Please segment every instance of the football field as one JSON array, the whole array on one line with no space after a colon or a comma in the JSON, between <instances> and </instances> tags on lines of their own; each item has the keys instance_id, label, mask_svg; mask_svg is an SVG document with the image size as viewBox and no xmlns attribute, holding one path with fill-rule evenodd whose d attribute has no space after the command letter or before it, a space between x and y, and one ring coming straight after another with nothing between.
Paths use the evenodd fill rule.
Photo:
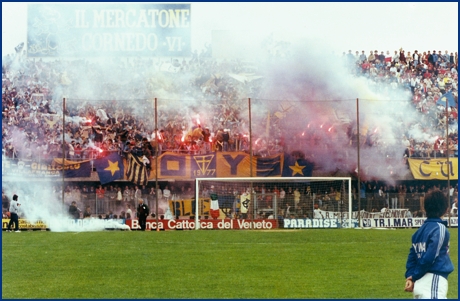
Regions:
<instances>
[{"instance_id":1,"label":"football field","mask_svg":"<svg viewBox=\"0 0 460 301\"><path fill-rule=\"evenodd\" d=\"M404 292L405 276L405 264L411 243L411 236L416 228L391 230L324 229L263 231L259 230L147 231L60 232L28 231L17 233L2 233L2 298L27 298L80 299L84 298L117 299L147 298L152 299L179 298L219 299L223 298L266 299L321 299L325 298L344 299L378 299L399 298L412 299L412 294ZM448 299L458 299L458 228L450 228L451 238L450 253L456 270L449 277Z\"/></svg>"}]
</instances>

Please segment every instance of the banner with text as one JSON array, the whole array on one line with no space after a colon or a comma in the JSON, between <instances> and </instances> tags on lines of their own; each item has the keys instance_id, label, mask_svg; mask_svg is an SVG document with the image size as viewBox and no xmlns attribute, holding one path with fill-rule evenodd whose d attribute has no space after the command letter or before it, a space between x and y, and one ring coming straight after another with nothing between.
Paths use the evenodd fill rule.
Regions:
<instances>
[{"instance_id":1,"label":"banner with text","mask_svg":"<svg viewBox=\"0 0 460 301\"><path fill-rule=\"evenodd\" d=\"M62 158L56 158L48 163L44 162L26 161L2 160L2 175L7 176L14 176L14 175L26 177L62 177ZM76 161L64 160L64 176L67 178L83 178L91 176L91 163L89 160L83 161Z\"/></svg>"},{"instance_id":2,"label":"banner with text","mask_svg":"<svg viewBox=\"0 0 460 301\"><path fill-rule=\"evenodd\" d=\"M48 228L45 222L41 221L37 221L33 223L28 221L28 220L19 218L19 229L22 230L45 230ZM2 229L5 230L8 228L9 219L2 218Z\"/></svg>"},{"instance_id":3,"label":"banner with text","mask_svg":"<svg viewBox=\"0 0 460 301\"><path fill-rule=\"evenodd\" d=\"M306 218L300 219L284 219L283 227L287 229L296 229L319 228L350 228L348 219L329 218L321 219L314 219ZM362 218L362 228L413 228L421 227L426 219L427 218ZM458 227L458 217L450 217L450 227ZM359 227L358 219L352 217L351 222L351 228ZM448 218L443 218L444 221L448 222Z\"/></svg>"},{"instance_id":4,"label":"banner with text","mask_svg":"<svg viewBox=\"0 0 460 301\"><path fill-rule=\"evenodd\" d=\"M450 177L451 180L458 180L458 158L451 157L448 162L447 158L435 159L408 159L409 164L412 174L415 179L429 180L436 179L442 180L446 180Z\"/></svg>"},{"instance_id":5,"label":"banner with text","mask_svg":"<svg viewBox=\"0 0 460 301\"><path fill-rule=\"evenodd\" d=\"M200 219L199 222L200 223L199 228L205 230L230 230L234 229L253 230L269 230L278 228L277 220L271 219L246 220L244 219ZM175 219L165 220L165 219L157 221L153 219L151 220L148 219L146 223L146 230L156 230L157 228L160 230L194 230L197 222L193 219L188 220L186 219L173 220ZM137 219L126 220L126 224L133 230L139 230L140 226Z\"/></svg>"},{"instance_id":6,"label":"banner with text","mask_svg":"<svg viewBox=\"0 0 460 301\"><path fill-rule=\"evenodd\" d=\"M272 219L257 219L253 220L239 219L199 219L200 229L218 229L222 230L241 229L252 230L250 229L269 230L278 228L278 220ZM54 221L66 226L70 231L83 230L94 230L96 225L98 230L109 229L117 229L124 230L128 229L136 230L140 230L140 226L137 219L132 219L102 220L94 218L88 219L70 219L58 221ZM285 219L281 221L280 227L286 229L332 228L349 228L349 219L338 219L332 218L320 219L298 218L296 219ZM422 226L426 218L364 218L362 221L362 228L417 228ZM156 219L147 219L147 230L156 230L157 228L161 230L191 230L195 229L195 219L172 219L168 220L164 219L160 219L157 224ZM33 223L25 219L19 219L19 229L24 230L47 230L51 227L47 221L37 221ZM458 217L450 217L450 227L458 227ZM2 229L6 230L10 219L2 218ZM357 219L353 218L351 227L355 228L359 227ZM449 223L448 218L443 218L443 220Z\"/></svg>"},{"instance_id":7,"label":"banner with text","mask_svg":"<svg viewBox=\"0 0 460 301\"><path fill-rule=\"evenodd\" d=\"M122 57L189 56L191 52L191 4L126 3L113 2L101 3L85 3L34 3L28 5L28 13L27 52L29 57L98 57L117 56Z\"/></svg>"}]
</instances>

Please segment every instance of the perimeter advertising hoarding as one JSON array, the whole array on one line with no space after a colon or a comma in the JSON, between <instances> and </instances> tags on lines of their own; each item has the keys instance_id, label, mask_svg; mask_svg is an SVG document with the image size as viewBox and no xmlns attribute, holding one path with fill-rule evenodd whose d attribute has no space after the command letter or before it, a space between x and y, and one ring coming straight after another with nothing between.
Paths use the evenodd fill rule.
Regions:
<instances>
[{"instance_id":1,"label":"perimeter advertising hoarding","mask_svg":"<svg viewBox=\"0 0 460 301\"><path fill-rule=\"evenodd\" d=\"M339 219L335 218L317 219L301 218L303 219L283 219L283 228L288 229L297 229L320 228L349 228L349 223L348 219ZM368 229L373 228L417 228L422 226L426 218L362 218L362 228ZM450 227L458 227L458 217L450 217ZM351 227L354 228L360 227L358 219L354 218L351 221ZM444 221L448 222L448 218L443 218Z\"/></svg>"},{"instance_id":2,"label":"perimeter advertising hoarding","mask_svg":"<svg viewBox=\"0 0 460 301\"><path fill-rule=\"evenodd\" d=\"M61 4L53 3L36 3L28 5L28 34L27 51L29 57L117 57L189 56L191 52L191 15L190 4L114 3L86 3Z\"/></svg>"},{"instance_id":3,"label":"perimeter advertising hoarding","mask_svg":"<svg viewBox=\"0 0 460 301\"><path fill-rule=\"evenodd\" d=\"M46 223L42 221L39 221L31 222L25 219L24 219L19 218L19 229L22 230L46 230L48 227ZM8 228L9 219L2 218L2 229L5 230ZM12 230L14 230L14 226L13 225Z\"/></svg>"},{"instance_id":4,"label":"perimeter advertising hoarding","mask_svg":"<svg viewBox=\"0 0 460 301\"><path fill-rule=\"evenodd\" d=\"M284 219L281 225L278 225L279 220L271 219L258 219L254 220L236 219L199 219L200 229L207 230L217 229L218 230L230 230L234 229L253 230L267 230L280 228L289 229L330 228L338 228L349 227L348 220L334 219ZM425 218L384 218L379 219L363 219L363 228L418 228L424 223ZM156 230L157 228L163 230L191 230L195 229L195 219L186 219L172 220L160 219L158 222L154 219L147 219L147 230ZM25 219L19 219L19 228L22 230L42 230L49 229L47 221L37 221L32 223ZM74 224L83 227L99 221L98 219L85 219L73 220L70 219L62 222ZM117 220L120 225L126 225L133 230L140 230L140 226L137 219ZM458 217L450 217L450 227L458 227ZM2 229L6 230L10 219L2 218ZM357 219L352 219L352 228L359 227ZM108 223L107 228L112 229L114 224L108 222L111 220L104 220ZM442 220L448 222L447 217Z\"/></svg>"},{"instance_id":5,"label":"perimeter advertising hoarding","mask_svg":"<svg viewBox=\"0 0 460 301\"><path fill-rule=\"evenodd\" d=\"M202 219L199 221L201 229L208 229L229 230L233 229L254 230L268 230L278 228L277 220L269 219L246 220L242 219ZM166 220L164 219L158 221L158 225L155 219L147 219L147 223L146 226L147 230L156 230L157 228L163 230L195 230L195 219ZM47 221L39 221L32 223L24 219L19 219L19 230L42 230L49 229ZM72 229L78 229L78 227L87 228L93 223L99 223L99 219L94 218L92 219L80 219L76 220L70 219L61 221L64 225L69 224L76 226ZM137 219L119 219L115 222L129 226L133 230L140 230L140 226ZM2 218L2 229L6 231L9 221L9 219ZM108 223L106 229L113 229L113 223L109 223L109 220L103 220Z\"/></svg>"},{"instance_id":6,"label":"perimeter advertising hoarding","mask_svg":"<svg viewBox=\"0 0 460 301\"><path fill-rule=\"evenodd\" d=\"M236 219L199 219L200 229L205 230L230 230L234 229L251 230L269 230L278 228L277 220L271 219L258 219L254 220ZM158 221L158 225L155 219L148 219L146 225L146 230L156 230L157 228L161 230L195 230L195 219L180 219L176 220L172 219L168 220L164 219ZM124 223L134 230L140 228L137 218L130 220L126 220Z\"/></svg>"}]
</instances>

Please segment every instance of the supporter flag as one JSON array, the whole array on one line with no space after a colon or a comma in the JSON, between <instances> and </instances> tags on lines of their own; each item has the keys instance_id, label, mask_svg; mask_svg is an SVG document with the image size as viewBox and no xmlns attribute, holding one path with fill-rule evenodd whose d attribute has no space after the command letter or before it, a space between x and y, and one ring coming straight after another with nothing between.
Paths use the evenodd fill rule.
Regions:
<instances>
[{"instance_id":1,"label":"supporter flag","mask_svg":"<svg viewBox=\"0 0 460 301\"><path fill-rule=\"evenodd\" d=\"M114 152L103 158L97 159L94 161L94 165L98 174L101 184L105 184L114 181L118 179L123 178L124 174L124 168L122 158L118 153Z\"/></svg>"},{"instance_id":2,"label":"supporter flag","mask_svg":"<svg viewBox=\"0 0 460 301\"><path fill-rule=\"evenodd\" d=\"M69 168L71 169L66 169L64 172L64 177L66 178L81 177L90 177L91 175L92 168L91 167L91 163L90 161L87 161L83 162L74 164Z\"/></svg>"},{"instance_id":3,"label":"supporter flag","mask_svg":"<svg viewBox=\"0 0 460 301\"><path fill-rule=\"evenodd\" d=\"M219 217L219 203L217 194L213 191L211 191L210 194L211 202L210 213L211 217L215 219ZM211 189L213 189L213 186L211 186Z\"/></svg>"},{"instance_id":4,"label":"supporter flag","mask_svg":"<svg viewBox=\"0 0 460 301\"><path fill-rule=\"evenodd\" d=\"M158 177L161 178L187 179L191 179L190 171L190 155L180 154L169 152L167 152L158 157L158 165L159 163L158 169L159 173Z\"/></svg>"},{"instance_id":5,"label":"supporter flag","mask_svg":"<svg viewBox=\"0 0 460 301\"><path fill-rule=\"evenodd\" d=\"M142 156L136 156L132 154L128 154L128 170L126 175L128 180L138 185L147 185L148 181L148 175L147 168L144 164L142 158Z\"/></svg>"},{"instance_id":6,"label":"supporter flag","mask_svg":"<svg viewBox=\"0 0 460 301\"><path fill-rule=\"evenodd\" d=\"M458 158L453 157L449 159L450 164L448 165L445 158L439 159L415 159L409 158L408 161L410 169L414 179L427 180L446 180L450 178L452 180L458 180Z\"/></svg>"},{"instance_id":7,"label":"supporter flag","mask_svg":"<svg viewBox=\"0 0 460 301\"><path fill-rule=\"evenodd\" d=\"M76 161L64 160L64 176L65 178L86 177L90 177L91 175L91 163L89 160L85 161ZM55 158L54 160L54 164L62 166L62 159L60 158Z\"/></svg>"},{"instance_id":8,"label":"supporter flag","mask_svg":"<svg viewBox=\"0 0 460 301\"><path fill-rule=\"evenodd\" d=\"M441 96L437 102L437 105L441 105L445 107L446 105L446 100L447 102L449 107L456 107L457 105L451 91L448 92Z\"/></svg>"},{"instance_id":9,"label":"supporter flag","mask_svg":"<svg viewBox=\"0 0 460 301\"><path fill-rule=\"evenodd\" d=\"M248 190L241 195L240 198L240 210L242 214L246 214L248 212L251 199L251 197L249 191L249 187Z\"/></svg>"},{"instance_id":10,"label":"supporter flag","mask_svg":"<svg viewBox=\"0 0 460 301\"><path fill-rule=\"evenodd\" d=\"M191 171L191 175L202 178L209 177L215 178L216 174L216 157L215 153L210 153L212 154L202 155L195 155L191 156L190 165Z\"/></svg>"},{"instance_id":11,"label":"supporter flag","mask_svg":"<svg viewBox=\"0 0 460 301\"><path fill-rule=\"evenodd\" d=\"M313 163L309 162L308 160L302 159L297 159L291 155L287 154L284 154L284 158L283 171L282 176L285 177L310 177L312 176L313 168Z\"/></svg>"},{"instance_id":12,"label":"supporter flag","mask_svg":"<svg viewBox=\"0 0 460 301\"><path fill-rule=\"evenodd\" d=\"M251 163L249 155L243 152L216 152L217 159L216 162L216 177L250 177Z\"/></svg>"},{"instance_id":13,"label":"supporter flag","mask_svg":"<svg viewBox=\"0 0 460 301\"><path fill-rule=\"evenodd\" d=\"M255 159L256 165L256 176L259 177L278 177L282 175L281 170L282 156L283 158L282 154L278 154L280 155L276 155L264 157L253 157L253 163Z\"/></svg>"}]
</instances>

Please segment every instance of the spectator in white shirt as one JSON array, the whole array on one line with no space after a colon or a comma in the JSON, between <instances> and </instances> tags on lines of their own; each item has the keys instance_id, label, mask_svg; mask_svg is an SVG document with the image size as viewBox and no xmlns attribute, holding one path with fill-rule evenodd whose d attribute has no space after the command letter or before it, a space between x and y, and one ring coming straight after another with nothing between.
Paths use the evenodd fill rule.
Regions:
<instances>
[{"instance_id":1,"label":"spectator in white shirt","mask_svg":"<svg viewBox=\"0 0 460 301\"><path fill-rule=\"evenodd\" d=\"M170 199L171 195L171 191L170 191L168 186L165 186L164 190L163 188L163 196L166 201L168 201Z\"/></svg>"}]
</instances>

